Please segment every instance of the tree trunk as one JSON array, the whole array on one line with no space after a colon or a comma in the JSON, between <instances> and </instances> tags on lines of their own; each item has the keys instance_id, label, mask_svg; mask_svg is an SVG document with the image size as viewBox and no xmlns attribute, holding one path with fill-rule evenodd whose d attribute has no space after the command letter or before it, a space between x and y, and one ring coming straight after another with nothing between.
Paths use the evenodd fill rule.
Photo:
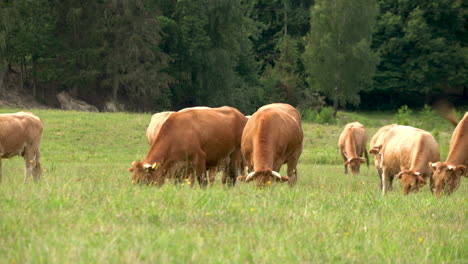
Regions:
<instances>
[{"instance_id":1,"label":"tree trunk","mask_svg":"<svg viewBox=\"0 0 468 264\"><path fill-rule=\"evenodd\" d=\"M286 1L284 1L284 35L287 36L288 32L288 21L287 10Z\"/></svg>"},{"instance_id":2,"label":"tree trunk","mask_svg":"<svg viewBox=\"0 0 468 264\"><path fill-rule=\"evenodd\" d=\"M7 67L4 68L3 66L7 66L2 62L0 62L0 95L2 95L3 96L5 91L4 84L4 79L6 75Z\"/></svg>"},{"instance_id":3,"label":"tree trunk","mask_svg":"<svg viewBox=\"0 0 468 264\"><path fill-rule=\"evenodd\" d=\"M117 97L119 85L119 81L117 75L118 74L114 74L112 82L112 100L115 104L117 101Z\"/></svg>"},{"instance_id":4,"label":"tree trunk","mask_svg":"<svg viewBox=\"0 0 468 264\"><path fill-rule=\"evenodd\" d=\"M24 84L25 72L24 67L25 69L24 64L25 64L24 59L25 61L24 57L21 57L20 68L20 90L23 91L24 89ZM19 91L17 87L17 92Z\"/></svg>"},{"instance_id":5,"label":"tree trunk","mask_svg":"<svg viewBox=\"0 0 468 264\"><path fill-rule=\"evenodd\" d=\"M32 73L33 89L33 96L36 97L36 62L34 58L32 60Z\"/></svg>"},{"instance_id":6,"label":"tree trunk","mask_svg":"<svg viewBox=\"0 0 468 264\"><path fill-rule=\"evenodd\" d=\"M338 109L338 99L336 98L333 103L333 117L336 118Z\"/></svg>"}]
</instances>

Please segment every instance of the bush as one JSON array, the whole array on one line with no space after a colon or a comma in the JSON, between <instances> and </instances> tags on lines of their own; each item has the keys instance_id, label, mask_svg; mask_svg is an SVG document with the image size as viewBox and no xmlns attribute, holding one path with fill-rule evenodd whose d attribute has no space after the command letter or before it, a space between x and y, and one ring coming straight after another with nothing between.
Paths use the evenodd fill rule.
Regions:
<instances>
[{"instance_id":1,"label":"bush","mask_svg":"<svg viewBox=\"0 0 468 264\"><path fill-rule=\"evenodd\" d=\"M397 113L394 117L395 122L400 125L409 125L410 121L410 116L412 112L412 110L407 107L409 106L405 105L400 108L399 108Z\"/></svg>"},{"instance_id":2,"label":"bush","mask_svg":"<svg viewBox=\"0 0 468 264\"><path fill-rule=\"evenodd\" d=\"M315 120L316 123L323 124L334 124L336 123L336 119L333 116L333 108L331 107L324 107L326 108L322 108L320 112L316 115Z\"/></svg>"},{"instance_id":3,"label":"bush","mask_svg":"<svg viewBox=\"0 0 468 264\"><path fill-rule=\"evenodd\" d=\"M301 117L303 121L314 122L318 113L315 110L311 109L308 109L300 111L301 115Z\"/></svg>"}]
</instances>

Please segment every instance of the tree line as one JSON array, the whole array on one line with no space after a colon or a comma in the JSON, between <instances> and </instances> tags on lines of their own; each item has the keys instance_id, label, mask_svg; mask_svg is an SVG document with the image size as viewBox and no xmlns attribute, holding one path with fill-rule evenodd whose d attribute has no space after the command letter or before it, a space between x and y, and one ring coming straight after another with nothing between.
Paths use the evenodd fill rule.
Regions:
<instances>
[{"instance_id":1,"label":"tree line","mask_svg":"<svg viewBox=\"0 0 468 264\"><path fill-rule=\"evenodd\" d=\"M262 105L273 102L285 102L304 109L333 105L335 111L339 108L383 109L396 108L404 104L420 106L441 95L456 94L467 99L468 68L467 1L457 0L262 0L0 0L0 92L5 92L6 82L13 82L15 89L32 94L39 100L45 100L63 90L100 107L107 102L114 102L131 111L156 111L200 105L211 106L232 105L249 114Z\"/></svg>"}]
</instances>

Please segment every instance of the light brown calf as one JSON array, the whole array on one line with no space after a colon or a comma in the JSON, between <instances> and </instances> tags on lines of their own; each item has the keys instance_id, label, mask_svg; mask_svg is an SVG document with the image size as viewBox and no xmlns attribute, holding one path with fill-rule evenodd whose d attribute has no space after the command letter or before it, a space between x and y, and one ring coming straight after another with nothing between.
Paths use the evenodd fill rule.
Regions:
<instances>
[{"instance_id":1,"label":"light brown calf","mask_svg":"<svg viewBox=\"0 0 468 264\"><path fill-rule=\"evenodd\" d=\"M25 176L24 181L27 182L32 175L35 181L39 180L41 176L40 152L39 148L41 141L43 129L43 125L41 120L33 114L28 112L20 112L12 114L0 114L0 182L2 177L1 159L7 159L18 155L23 156L25 163Z\"/></svg>"},{"instance_id":2,"label":"light brown calf","mask_svg":"<svg viewBox=\"0 0 468 264\"><path fill-rule=\"evenodd\" d=\"M369 166L369 162L368 155L366 149L367 138L366 131L364 127L361 123L357 122L348 123L341 134L339 140L339 150L344 162L344 166L345 174L349 173L348 172L348 165L351 169L351 174L359 174L360 168L361 163L367 163L367 166ZM364 154L366 158L362 158L363 154Z\"/></svg>"}]
</instances>

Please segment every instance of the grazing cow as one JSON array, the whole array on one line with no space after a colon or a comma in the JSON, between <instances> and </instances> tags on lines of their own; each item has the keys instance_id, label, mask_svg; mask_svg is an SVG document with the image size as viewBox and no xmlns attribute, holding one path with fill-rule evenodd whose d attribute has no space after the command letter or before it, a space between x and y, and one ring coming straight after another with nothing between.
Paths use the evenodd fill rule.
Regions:
<instances>
[{"instance_id":1,"label":"grazing cow","mask_svg":"<svg viewBox=\"0 0 468 264\"><path fill-rule=\"evenodd\" d=\"M18 155L23 156L25 163L25 176L24 181L27 182L32 175L35 181L40 180L41 174L40 153L39 148L41 141L43 129L43 125L41 120L33 114L28 112L20 112L12 114L0 114L0 182L2 174L1 165L1 159L6 159Z\"/></svg>"},{"instance_id":2,"label":"grazing cow","mask_svg":"<svg viewBox=\"0 0 468 264\"><path fill-rule=\"evenodd\" d=\"M218 108L197 107L185 109L168 115L161 125L148 153L141 162L134 161L131 168L133 183L144 182L160 185L164 183L167 173L178 167L182 164L191 183L193 183L195 174L201 187L207 186L206 173L207 169L214 168L222 164L223 160L230 159L227 168L229 175L228 184L234 185L236 180L237 166L242 134L247 118L235 108L225 106Z\"/></svg>"},{"instance_id":3,"label":"grazing cow","mask_svg":"<svg viewBox=\"0 0 468 264\"><path fill-rule=\"evenodd\" d=\"M450 147L448 156L445 162L438 162L429 164L434 171L434 190L436 195L440 195L445 190L447 194L453 193L459 186L462 175L463 176L468 177L467 166L468 168L468 112L466 112L462 120L459 122L454 131L450 143Z\"/></svg>"},{"instance_id":4,"label":"grazing cow","mask_svg":"<svg viewBox=\"0 0 468 264\"><path fill-rule=\"evenodd\" d=\"M255 181L257 186L262 186L267 185L273 181L288 181L291 186L295 184L297 179L297 164L303 148L303 132L301 122L301 118L297 110L293 107L287 104L274 103L264 106L259 109L251 117L247 122L242 137L242 144L241 149L246 161L248 169L250 173L246 176L240 176L239 180L248 182ZM288 177L281 176L279 173L281 166L287 162L288 169L287 171Z\"/></svg>"},{"instance_id":5,"label":"grazing cow","mask_svg":"<svg viewBox=\"0 0 468 264\"><path fill-rule=\"evenodd\" d=\"M364 127L361 123L357 122L352 123L348 123L341 134L339 140L339 147L340 153L344 161L344 166L345 174L349 173L348 172L348 165L351 169L351 174L359 174L360 167L361 163L366 162L369 167L369 160L366 148L367 137L366 132ZM366 158L362 158L363 153Z\"/></svg>"},{"instance_id":6,"label":"grazing cow","mask_svg":"<svg viewBox=\"0 0 468 264\"><path fill-rule=\"evenodd\" d=\"M392 182L394 178L401 179L401 182L404 195L412 191L418 192L420 188L426 184L427 177L430 179L431 191L433 186L432 174L432 170L427 166L428 162L440 160L440 154L438 144L431 134L423 130L412 127L397 125L389 130L384 137L381 145L370 150L373 155L381 154L382 182L382 192L383 194L392 189Z\"/></svg>"},{"instance_id":7,"label":"grazing cow","mask_svg":"<svg viewBox=\"0 0 468 264\"><path fill-rule=\"evenodd\" d=\"M392 128L398 125L396 124L392 124L380 128L374 135L371 139L370 144L370 148L369 153L372 154L371 152L372 148L373 148L382 144L383 139L388 131ZM378 172L380 180L380 184L382 184L382 168L380 167L381 159L381 155L377 152L374 156L373 154L374 160L374 164Z\"/></svg>"},{"instance_id":8,"label":"grazing cow","mask_svg":"<svg viewBox=\"0 0 468 264\"><path fill-rule=\"evenodd\" d=\"M174 111L167 111L163 112L157 113L152 116L151 121L147 129L146 134L149 146L151 146L156 136L159 131L160 126L165 120L169 114L174 113ZM229 161L227 158L221 165L209 169L209 174L208 179L211 186L214 182L216 175L219 171L224 171L229 165ZM183 164L179 164L178 166L173 166L172 171L167 174L168 178L172 178L176 173L184 171ZM222 182L226 183L228 176L227 170L223 175ZM183 109L181 111L189 109L206 109L209 107L193 107L189 108ZM239 164L239 165L242 174L242 166L243 163ZM243 160L241 156L239 160ZM190 176L187 177L190 178Z\"/></svg>"}]
</instances>

